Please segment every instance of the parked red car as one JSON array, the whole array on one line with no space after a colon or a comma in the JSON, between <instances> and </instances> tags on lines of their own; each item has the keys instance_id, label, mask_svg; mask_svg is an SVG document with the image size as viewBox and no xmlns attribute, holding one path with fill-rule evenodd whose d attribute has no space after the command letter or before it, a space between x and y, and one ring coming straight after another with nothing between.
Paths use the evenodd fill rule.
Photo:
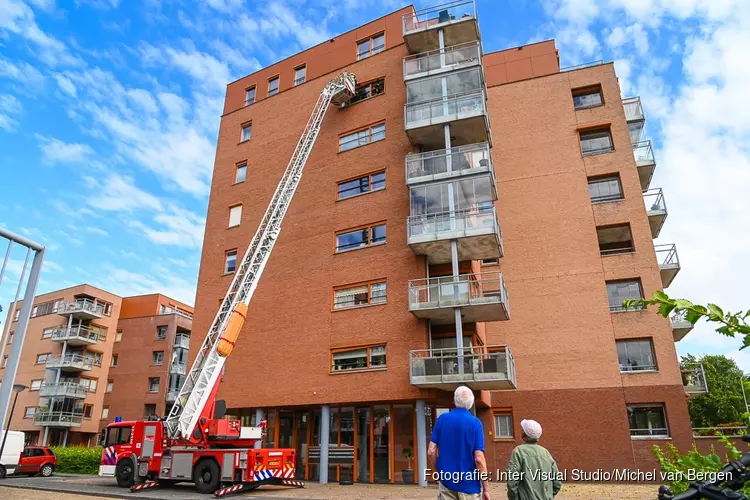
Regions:
<instances>
[{"instance_id":1,"label":"parked red car","mask_svg":"<svg viewBox=\"0 0 750 500\"><path fill-rule=\"evenodd\" d=\"M56 457L50 448L46 447L41 447L31 446L25 448L19 460L19 465L16 474L39 475L43 477L50 477L57 465Z\"/></svg>"}]
</instances>

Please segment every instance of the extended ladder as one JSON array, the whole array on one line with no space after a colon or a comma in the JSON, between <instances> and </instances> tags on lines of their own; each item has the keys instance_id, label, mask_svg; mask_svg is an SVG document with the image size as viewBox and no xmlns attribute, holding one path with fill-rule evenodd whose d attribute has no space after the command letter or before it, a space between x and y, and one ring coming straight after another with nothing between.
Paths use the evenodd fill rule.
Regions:
<instances>
[{"instance_id":1,"label":"extended ladder","mask_svg":"<svg viewBox=\"0 0 750 500\"><path fill-rule=\"evenodd\" d=\"M218 353L217 346L232 313L239 303L249 304L280 231L281 224L301 179L302 172L318 135L325 115L331 102L342 104L354 95L355 81L353 73L343 73L338 77L328 82L320 95L288 165L259 226L242 260L236 270L234 278L227 292L180 391L166 421L168 436L173 439L190 439L197 424L219 379L226 358Z\"/></svg>"}]
</instances>

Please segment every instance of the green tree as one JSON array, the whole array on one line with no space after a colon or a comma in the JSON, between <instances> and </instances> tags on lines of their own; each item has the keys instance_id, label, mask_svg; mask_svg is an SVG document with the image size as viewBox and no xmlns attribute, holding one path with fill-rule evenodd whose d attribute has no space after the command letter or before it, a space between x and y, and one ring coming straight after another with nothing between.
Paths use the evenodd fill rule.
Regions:
<instances>
[{"instance_id":1,"label":"green tree","mask_svg":"<svg viewBox=\"0 0 750 500\"><path fill-rule=\"evenodd\" d=\"M688 404L692 427L714 427L723 424L731 424L741 422L743 426L748 423L742 420L746 410L742 393L742 384L746 383L746 376L733 360L722 355L706 355L700 358L690 355L682 357L682 366L690 366L701 362L704 370L709 393L689 399Z\"/></svg>"}]
</instances>

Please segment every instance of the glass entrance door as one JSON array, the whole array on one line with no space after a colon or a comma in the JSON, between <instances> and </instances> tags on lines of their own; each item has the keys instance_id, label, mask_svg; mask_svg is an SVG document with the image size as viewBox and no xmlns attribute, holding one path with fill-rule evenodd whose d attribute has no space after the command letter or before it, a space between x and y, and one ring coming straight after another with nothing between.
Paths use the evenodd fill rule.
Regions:
<instances>
[{"instance_id":1,"label":"glass entrance door","mask_svg":"<svg viewBox=\"0 0 750 500\"><path fill-rule=\"evenodd\" d=\"M371 413L370 408L359 408L356 410L357 416L357 438L356 443L357 473L357 481L364 483L370 482L370 456L371 450L370 446L371 428Z\"/></svg>"},{"instance_id":2,"label":"glass entrance door","mask_svg":"<svg viewBox=\"0 0 750 500\"><path fill-rule=\"evenodd\" d=\"M294 418L294 412L279 412L279 438L277 448L293 448L294 446L293 440Z\"/></svg>"},{"instance_id":3,"label":"glass entrance door","mask_svg":"<svg viewBox=\"0 0 750 500\"><path fill-rule=\"evenodd\" d=\"M391 481L390 452L390 408L387 406L376 406L373 410L373 482L378 483L387 483Z\"/></svg>"},{"instance_id":4,"label":"glass entrance door","mask_svg":"<svg viewBox=\"0 0 750 500\"><path fill-rule=\"evenodd\" d=\"M307 459L307 429L309 414L306 412L296 414L296 462L295 479L304 479Z\"/></svg>"}]
</instances>

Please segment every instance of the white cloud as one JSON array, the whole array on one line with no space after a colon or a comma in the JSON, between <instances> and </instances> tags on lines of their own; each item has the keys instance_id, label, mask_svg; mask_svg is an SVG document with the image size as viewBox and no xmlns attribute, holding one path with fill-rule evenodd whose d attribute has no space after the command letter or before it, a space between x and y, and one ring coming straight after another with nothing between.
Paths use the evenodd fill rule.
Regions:
<instances>
[{"instance_id":1,"label":"white cloud","mask_svg":"<svg viewBox=\"0 0 750 500\"><path fill-rule=\"evenodd\" d=\"M17 120L12 116L21 114L23 108L19 100L15 96L8 94L0 94L0 127L7 132L12 131L17 128L18 124Z\"/></svg>"},{"instance_id":2,"label":"white cloud","mask_svg":"<svg viewBox=\"0 0 750 500\"><path fill-rule=\"evenodd\" d=\"M37 135L37 137L40 142L40 147L42 151L42 157L44 161L49 164L64 163L76 164L77 163L82 163L89 159L94 153L91 147L87 144L67 143L55 138L51 138Z\"/></svg>"},{"instance_id":3,"label":"white cloud","mask_svg":"<svg viewBox=\"0 0 750 500\"><path fill-rule=\"evenodd\" d=\"M136 187L132 178L118 174L110 174L103 182L91 177L85 177L84 181L91 190L91 194L86 198L89 205L97 209L108 211L121 211L130 212L136 210L150 210L161 211L163 207L161 201L155 196Z\"/></svg>"},{"instance_id":4,"label":"white cloud","mask_svg":"<svg viewBox=\"0 0 750 500\"><path fill-rule=\"evenodd\" d=\"M160 245L168 245L181 246L191 248L200 248L202 243L205 224L205 219L183 209L172 207L167 211L157 214L154 218L154 222L159 223L162 227L156 230L139 221L131 221L132 227L139 229L153 242Z\"/></svg>"},{"instance_id":5,"label":"white cloud","mask_svg":"<svg viewBox=\"0 0 750 500\"><path fill-rule=\"evenodd\" d=\"M187 304L193 304L195 299L195 279L189 280L180 275L172 274L160 268L157 276L143 272L136 272L112 266L106 266L106 272L100 273L99 277L94 280L93 284L121 296L128 296L155 293L161 293Z\"/></svg>"},{"instance_id":6,"label":"white cloud","mask_svg":"<svg viewBox=\"0 0 750 500\"><path fill-rule=\"evenodd\" d=\"M23 61L11 61L0 56L0 76L12 79L23 85L24 89L37 92L43 88L45 81L44 75L37 69L33 66Z\"/></svg>"},{"instance_id":7,"label":"white cloud","mask_svg":"<svg viewBox=\"0 0 750 500\"><path fill-rule=\"evenodd\" d=\"M76 98L77 96L77 91L75 86L69 78L62 74L54 74L53 77L57 83L60 90L71 97Z\"/></svg>"},{"instance_id":8,"label":"white cloud","mask_svg":"<svg viewBox=\"0 0 750 500\"><path fill-rule=\"evenodd\" d=\"M88 233L94 234L100 236L109 236L108 232L100 228L91 226L85 227L85 231L90 232Z\"/></svg>"}]
</instances>

